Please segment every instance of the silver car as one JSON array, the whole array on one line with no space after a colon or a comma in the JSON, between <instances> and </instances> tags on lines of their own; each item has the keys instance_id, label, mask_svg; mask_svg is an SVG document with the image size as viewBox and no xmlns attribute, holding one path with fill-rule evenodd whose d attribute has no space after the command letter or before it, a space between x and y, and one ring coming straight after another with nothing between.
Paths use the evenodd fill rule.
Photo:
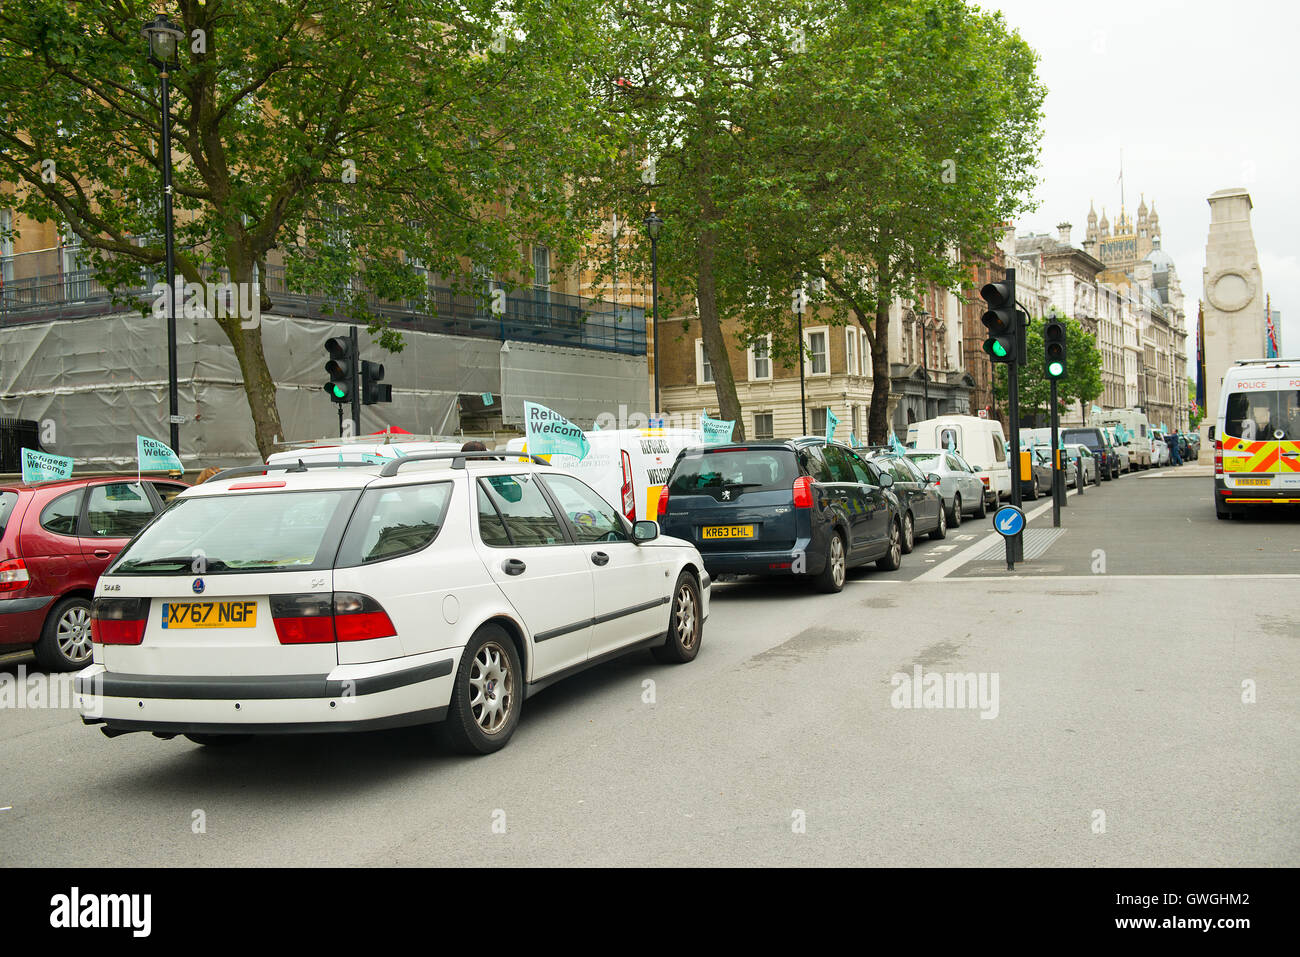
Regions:
<instances>
[{"instance_id":1,"label":"silver car","mask_svg":"<svg viewBox=\"0 0 1300 957\"><path fill-rule=\"evenodd\" d=\"M943 500L950 528L959 527L964 514L970 514L980 519L986 515L984 486L974 469L957 454L943 450L908 449L905 454L923 473L936 473L940 478L939 490Z\"/></svg>"},{"instance_id":2,"label":"silver car","mask_svg":"<svg viewBox=\"0 0 1300 957\"><path fill-rule=\"evenodd\" d=\"M1084 467L1084 479L1086 484L1100 484L1101 480L1097 459L1088 447L1078 444L1065 444L1067 456L1072 464L1082 459ZM1067 484L1071 487L1077 487L1077 465L1073 465L1067 473Z\"/></svg>"}]
</instances>

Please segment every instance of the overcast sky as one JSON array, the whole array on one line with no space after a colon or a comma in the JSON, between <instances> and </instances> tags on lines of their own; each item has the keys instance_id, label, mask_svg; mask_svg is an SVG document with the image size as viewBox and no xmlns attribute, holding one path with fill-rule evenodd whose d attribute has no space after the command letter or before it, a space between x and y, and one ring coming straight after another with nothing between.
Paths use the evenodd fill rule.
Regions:
<instances>
[{"instance_id":1,"label":"overcast sky","mask_svg":"<svg viewBox=\"0 0 1300 957\"><path fill-rule=\"evenodd\" d=\"M1119 169L1122 148L1126 207L1132 217L1142 194L1159 212L1163 248L1173 257L1185 293L1188 330L1194 334L1209 220L1208 195L1222 188L1245 186L1253 202L1252 222L1265 290L1283 316L1283 355L1300 356L1300 261L1294 240L1300 225L1300 108L1299 2L1293 0L1095 0L1076 4L1053 0L980 0L980 5L999 10L1040 55L1040 76L1047 87L1038 209L1019 220L1017 233L1055 231L1060 221L1073 223L1072 243L1082 244L1090 200L1114 222L1120 205Z\"/></svg>"}]
</instances>

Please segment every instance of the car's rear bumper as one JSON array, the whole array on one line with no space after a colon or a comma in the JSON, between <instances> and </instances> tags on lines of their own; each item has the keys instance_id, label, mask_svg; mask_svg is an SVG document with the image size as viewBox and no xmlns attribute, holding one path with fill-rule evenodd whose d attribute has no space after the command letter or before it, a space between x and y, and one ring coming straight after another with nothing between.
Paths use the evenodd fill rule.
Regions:
<instances>
[{"instance_id":1,"label":"car's rear bumper","mask_svg":"<svg viewBox=\"0 0 1300 957\"><path fill-rule=\"evenodd\" d=\"M819 574L825 565L825 555L805 546L789 549L754 551L731 551L701 552L706 569L711 576L726 575L772 575Z\"/></svg>"},{"instance_id":2,"label":"car's rear bumper","mask_svg":"<svg viewBox=\"0 0 1300 957\"><path fill-rule=\"evenodd\" d=\"M79 705L84 723L102 725L107 732L150 731L161 733L304 733L365 730L431 722L444 718L460 653L443 652L386 662L340 666L327 674L251 676L190 676L121 674L93 664L75 677Z\"/></svg>"},{"instance_id":3,"label":"car's rear bumper","mask_svg":"<svg viewBox=\"0 0 1300 957\"><path fill-rule=\"evenodd\" d=\"M19 645L30 645L36 643L39 639L53 596L21 597L0 599L0 646Z\"/></svg>"},{"instance_id":4,"label":"car's rear bumper","mask_svg":"<svg viewBox=\"0 0 1300 957\"><path fill-rule=\"evenodd\" d=\"M1300 487L1280 488L1229 488L1222 479L1216 478L1214 483L1216 500L1226 505L1300 505Z\"/></svg>"}]
</instances>

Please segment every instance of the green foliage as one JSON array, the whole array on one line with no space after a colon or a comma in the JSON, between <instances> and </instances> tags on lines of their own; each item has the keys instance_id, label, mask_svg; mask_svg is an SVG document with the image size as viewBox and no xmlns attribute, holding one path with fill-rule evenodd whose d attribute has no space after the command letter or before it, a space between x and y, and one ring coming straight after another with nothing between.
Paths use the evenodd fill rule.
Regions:
<instances>
[{"instance_id":1,"label":"green foliage","mask_svg":"<svg viewBox=\"0 0 1300 957\"><path fill-rule=\"evenodd\" d=\"M1070 405L1079 401L1090 403L1102 394L1101 356L1094 339L1077 319L1057 317L1057 321L1064 321L1067 332L1067 372L1058 382L1058 411L1065 413ZM1044 351L1044 329L1047 319L1037 318L1030 320L1027 326L1027 364L1019 369L1018 380L1022 421L1029 423L1035 415L1047 416L1050 411L1050 380L1045 374ZM1007 401L1007 373L1005 367L995 370L994 395L1001 404Z\"/></svg>"}]
</instances>

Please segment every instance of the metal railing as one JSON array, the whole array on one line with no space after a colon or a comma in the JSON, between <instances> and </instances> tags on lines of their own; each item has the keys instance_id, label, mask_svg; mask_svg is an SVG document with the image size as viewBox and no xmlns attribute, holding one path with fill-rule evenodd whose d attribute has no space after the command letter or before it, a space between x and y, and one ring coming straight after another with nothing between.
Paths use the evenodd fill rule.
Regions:
<instances>
[{"instance_id":1,"label":"metal railing","mask_svg":"<svg viewBox=\"0 0 1300 957\"><path fill-rule=\"evenodd\" d=\"M380 300L357 279L333 293L303 294L288 290L283 266L268 266L260 277L272 301L272 315L348 322L347 301L360 298L372 312L388 317L395 329L493 339L533 342L634 355L646 354L646 313L644 308L560 293L544 288L525 288L505 293L503 313L493 314L491 292L479 295L429 283L423 296L400 301ZM91 317L153 306L153 285L162 280L161 267L140 267L138 284L111 292L90 268L64 268L69 259L63 249L49 249L0 258L0 327L30 322ZM204 270L205 279L228 282L227 270Z\"/></svg>"}]
</instances>

